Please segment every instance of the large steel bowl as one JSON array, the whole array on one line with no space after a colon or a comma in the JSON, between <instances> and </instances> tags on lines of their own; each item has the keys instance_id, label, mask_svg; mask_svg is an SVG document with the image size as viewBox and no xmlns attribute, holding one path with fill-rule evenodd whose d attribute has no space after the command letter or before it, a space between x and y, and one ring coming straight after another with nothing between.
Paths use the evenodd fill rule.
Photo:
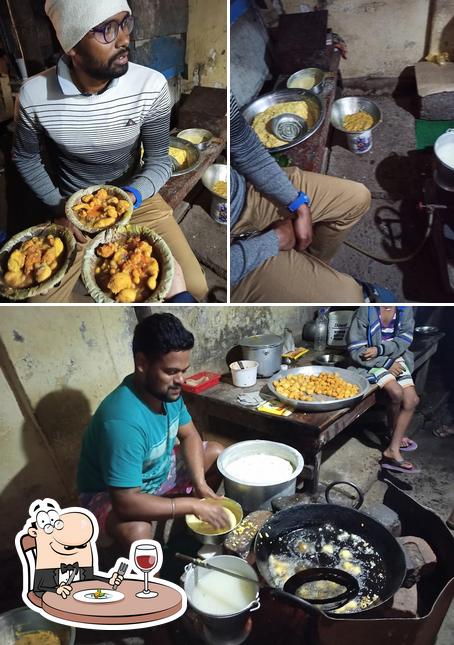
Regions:
<instances>
[{"instance_id":1,"label":"large steel bowl","mask_svg":"<svg viewBox=\"0 0 454 645\"><path fill-rule=\"evenodd\" d=\"M279 372L268 380L268 387L275 396L282 401L298 409L310 412L322 412L351 407L360 401L367 393L370 387L367 379L355 371L335 367L309 366L306 366ZM359 387L359 392L355 396L342 399L336 399L322 395L314 395L314 401L303 401L291 399L284 396L278 392L273 385L273 381L277 381L293 374L301 374L306 376L317 375L323 372L328 372L337 374L346 381Z\"/></svg>"},{"instance_id":2,"label":"large steel bowl","mask_svg":"<svg viewBox=\"0 0 454 645\"><path fill-rule=\"evenodd\" d=\"M224 479L225 494L240 504L244 512L250 512L260 509L271 510L271 501L276 497L295 494L297 478L300 474L304 466L304 458L297 450L290 446L273 441L263 440L249 440L236 443L225 449L217 458L217 467ZM263 479L257 483L238 478L230 472L229 465L239 458L259 454L264 454L284 458L293 465L293 473L286 479L278 483L269 478L269 483L263 483Z\"/></svg>"},{"instance_id":3,"label":"large steel bowl","mask_svg":"<svg viewBox=\"0 0 454 645\"><path fill-rule=\"evenodd\" d=\"M336 100L333 104L331 114L331 124L337 129L348 134L353 134L353 131L346 130L343 126L343 121L346 116L355 114L361 111L366 113L373 117L374 123L368 131L373 130L382 120L382 118L380 110L376 104L370 100L364 97L359 96L357 97L346 97Z\"/></svg>"},{"instance_id":4,"label":"large steel bowl","mask_svg":"<svg viewBox=\"0 0 454 645\"><path fill-rule=\"evenodd\" d=\"M263 112L268 108L277 104L292 101L306 101L316 113L316 120L313 126L305 131L298 137L292 141L276 147L268 148L271 152L281 152L301 143L309 138L319 129L323 122L325 115L325 108L322 100L311 91L299 89L285 89L275 91L264 95L255 100L246 107L243 111L243 115L246 121L250 124L257 115Z\"/></svg>"},{"instance_id":5,"label":"large steel bowl","mask_svg":"<svg viewBox=\"0 0 454 645\"><path fill-rule=\"evenodd\" d=\"M74 645L75 641L76 631L74 627L72 627L52 622L40 614L26 607L22 607L11 610L0 615L0 643L3 645L14 645L20 636L39 631L49 631L55 634L59 638L62 645Z\"/></svg>"}]
</instances>

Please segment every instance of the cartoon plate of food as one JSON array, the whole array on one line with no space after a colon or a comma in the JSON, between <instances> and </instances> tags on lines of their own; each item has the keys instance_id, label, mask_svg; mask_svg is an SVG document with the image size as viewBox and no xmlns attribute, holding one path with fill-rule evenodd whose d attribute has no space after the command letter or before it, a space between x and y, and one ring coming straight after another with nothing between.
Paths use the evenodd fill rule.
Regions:
<instances>
[{"instance_id":1,"label":"cartoon plate of food","mask_svg":"<svg viewBox=\"0 0 454 645\"><path fill-rule=\"evenodd\" d=\"M82 602L98 604L101 603L107 603L120 601L124 598L124 594L118 591L109 588L107 589L96 588L92 589L84 590L74 593L74 599Z\"/></svg>"}]
</instances>

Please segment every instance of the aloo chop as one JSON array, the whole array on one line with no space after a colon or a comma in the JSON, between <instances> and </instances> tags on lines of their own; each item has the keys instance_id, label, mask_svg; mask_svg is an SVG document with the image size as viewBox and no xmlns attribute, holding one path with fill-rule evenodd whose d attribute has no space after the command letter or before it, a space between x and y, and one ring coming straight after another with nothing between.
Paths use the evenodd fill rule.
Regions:
<instances>
[{"instance_id":1,"label":"aloo chop","mask_svg":"<svg viewBox=\"0 0 454 645\"><path fill-rule=\"evenodd\" d=\"M100 288L118 302L125 303L143 302L148 299L152 292L156 289L160 270L158 260L152 256L153 248L151 244L141 239L140 235L132 235L124 241L117 241L100 244L96 249L96 254L100 259L99 263L95 270L96 281Z\"/></svg>"},{"instance_id":2,"label":"aloo chop","mask_svg":"<svg viewBox=\"0 0 454 645\"><path fill-rule=\"evenodd\" d=\"M128 195L119 187L106 185L104 186L94 186L78 192L68 199L65 210L68 218L76 227L85 232L92 233L116 226L126 224L132 215L133 205Z\"/></svg>"},{"instance_id":3,"label":"aloo chop","mask_svg":"<svg viewBox=\"0 0 454 645\"><path fill-rule=\"evenodd\" d=\"M273 385L278 393L287 398L302 401L315 401L314 395L322 395L336 399L344 399L352 397L359 393L359 387L346 381L337 374L332 372L323 372L317 375L294 374L279 380L273 381Z\"/></svg>"},{"instance_id":4,"label":"aloo chop","mask_svg":"<svg viewBox=\"0 0 454 645\"><path fill-rule=\"evenodd\" d=\"M9 256L7 263L7 271L3 277L5 283L8 287L19 288L28 288L43 283L55 274L61 264L61 257L65 247L61 238L50 235L41 237L35 236L23 242L20 247L13 251Z\"/></svg>"}]
</instances>

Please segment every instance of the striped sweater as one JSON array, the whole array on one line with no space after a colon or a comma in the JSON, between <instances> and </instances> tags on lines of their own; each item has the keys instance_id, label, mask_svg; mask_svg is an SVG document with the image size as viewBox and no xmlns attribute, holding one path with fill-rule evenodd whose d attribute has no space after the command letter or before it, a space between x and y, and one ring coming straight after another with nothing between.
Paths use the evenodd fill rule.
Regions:
<instances>
[{"instance_id":1,"label":"striped sweater","mask_svg":"<svg viewBox=\"0 0 454 645\"><path fill-rule=\"evenodd\" d=\"M97 184L129 185L137 189L145 200L157 193L171 176L171 163L168 154L171 103L167 82L159 72L131 63L125 75L111 81L102 93L91 95L82 94L72 81L68 59L63 55L57 66L29 79L22 87L16 107L16 133L13 151L13 159L23 179L40 200L58 214L62 214L65 198L80 189ZM144 148L143 164L140 163L141 143Z\"/></svg>"},{"instance_id":2,"label":"striped sweater","mask_svg":"<svg viewBox=\"0 0 454 645\"><path fill-rule=\"evenodd\" d=\"M411 373L414 367L414 357L409 348L413 340L414 321L412 307L396 307L396 315L394 326L393 337L386 341L382 337L379 313L380 307L363 306L358 308L353 317L347 336L348 350L353 363L361 368L360 371L364 373L373 368L383 367L387 370L397 358L402 357ZM373 346L377 347L378 353L376 358L366 361L361 356L365 348Z\"/></svg>"},{"instance_id":3,"label":"striped sweater","mask_svg":"<svg viewBox=\"0 0 454 645\"><path fill-rule=\"evenodd\" d=\"M230 174L230 223L232 228L239 219L246 202L246 179L261 193L265 194L279 203L285 206L293 201L298 195L298 191L275 160L263 146L255 133L245 120L240 112L235 98L231 94L230 105L230 151L232 168ZM277 235L272 229L256 237L242 241L237 242L231 246L230 263L230 279L232 287L251 271L261 265L269 258L279 254L279 243Z\"/></svg>"}]
</instances>

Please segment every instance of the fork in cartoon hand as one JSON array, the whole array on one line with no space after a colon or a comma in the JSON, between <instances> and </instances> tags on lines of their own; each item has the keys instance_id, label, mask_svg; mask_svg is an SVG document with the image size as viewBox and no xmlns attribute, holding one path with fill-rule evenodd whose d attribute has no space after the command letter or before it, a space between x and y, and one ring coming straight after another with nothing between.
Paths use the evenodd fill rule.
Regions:
<instances>
[{"instance_id":1,"label":"fork in cartoon hand","mask_svg":"<svg viewBox=\"0 0 454 645\"><path fill-rule=\"evenodd\" d=\"M117 575L121 576L121 579L113 585L113 590L116 590L119 585L121 583L126 572L128 567L128 563L126 562L121 562L118 571L117 570Z\"/></svg>"}]
</instances>

